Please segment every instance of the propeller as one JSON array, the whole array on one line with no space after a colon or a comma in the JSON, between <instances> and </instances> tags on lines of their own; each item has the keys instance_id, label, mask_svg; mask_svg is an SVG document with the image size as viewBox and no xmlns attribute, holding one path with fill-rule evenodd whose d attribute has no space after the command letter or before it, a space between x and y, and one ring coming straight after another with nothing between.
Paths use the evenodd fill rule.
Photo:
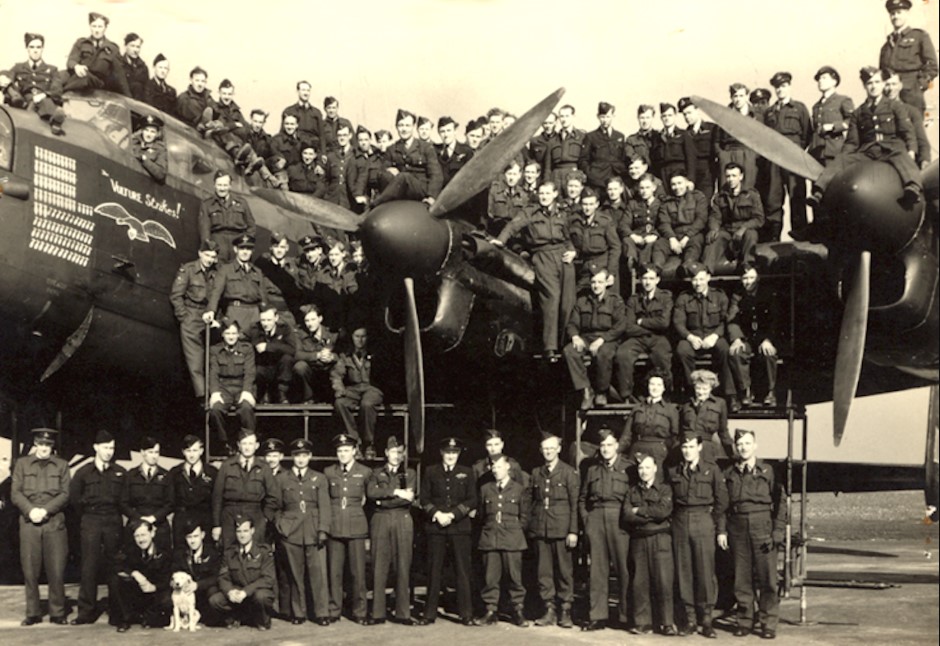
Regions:
<instances>
[{"instance_id":1,"label":"propeller","mask_svg":"<svg viewBox=\"0 0 940 646\"><path fill-rule=\"evenodd\" d=\"M835 367L833 394L833 435L834 443L837 447L841 442L850 408L856 391L861 370L866 338L870 292L871 252L863 251L859 256L855 273L850 285L844 308Z\"/></svg>"},{"instance_id":2,"label":"propeller","mask_svg":"<svg viewBox=\"0 0 940 646\"><path fill-rule=\"evenodd\" d=\"M306 194L259 187L251 187L251 193L257 196L282 207L308 216L319 226L350 232L356 231L361 223L361 218L348 209L341 206Z\"/></svg>"},{"instance_id":3,"label":"propeller","mask_svg":"<svg viewBox=\"0 0 940 646\"><path fill-rule=\"evenodd\" d=\"M414 288L414 280L410 277L404 277L405 301L404 358L410 432L415 443L418 454L422 454L424 449L424 429L425 425L424 412L425 399L423 362L419 323L416 306Z\"/></svg>"},{"instance_id":4,"label":"propeller","mask_svg":"<svg viewBox=\"0 0 940 646\"><path fill-rule=\"evenodd\" d=\"M698 96L692 96L693 103L709 116L715 123L743 144L777 165L795 174L815 182L823 170L823 166L797 145L782 135L764 125L755 119L748 117L733 109Z\"/></svg>"},{"instance_id":5,"label":"propeller","mask_svg":"<svg viewBox=\"0 0 940 646\"><path fill-rule=\"evenodd\" d=\"M471 159L443 189L429 211L432 216L439 217L449 212L488 186L495 176L526 144L564 93L564 88L559 88L532 108L483 148L477 151Z\"/></svg>"}]
</instances>

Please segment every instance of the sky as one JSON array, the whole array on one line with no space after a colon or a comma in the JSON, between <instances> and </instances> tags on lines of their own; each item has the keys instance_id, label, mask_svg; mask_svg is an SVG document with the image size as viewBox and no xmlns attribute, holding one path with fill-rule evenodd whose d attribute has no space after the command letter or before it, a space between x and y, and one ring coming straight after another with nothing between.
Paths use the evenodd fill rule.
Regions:
<instances>
[{"instance_id":1,"label":"sky","mask_svg":"<svg viewBox=\"0 0 940 646\"><path fill-rule=\"evenodd\" d=\"M877 64L878 50L891 29L882 0L790 0L785 3L685 0L582 0L576 3L533 0L345 0L339 2L270 0L248 3L229 0L98 1L0 0L0 70L24 59L23 32L39 32L46 36L46 60L63 68L72 42L87 34L87 13L96 10L111 18L108 36L121 45L127 32L137 32L144 40L142 55L148 66L158 52L171 60L170 82L181 92L188 85L188 71L197 64L208 70L211 89L227 77L236 85L236 100L246 112L258 106L272 113L267 130L276 131L281 110L296 100L295 82L309 79L316 102L329 94L340 99L340 113L356 123L392 130L395 111L402 107L434 119L449 114L462 125L495 105L520 115L559 86L568 89L563 101L577 107L576 126L593 130L597 103L604 100L619 107L614 127L627 133L636 130L635 111L638 103L676 102L681 95L698 94L724 103L730 82L766 87L776 70L793 73L793 96L811 106L818 94L812 76L821 65L834 65L843 76L841 91L859 100L864 94L856 73L862 65ZM811 456L819 460L864 460L910 464L923 463L928 394L923 390L863 399L855 403L841 448L831 446L831 405L811 406ZM911 24L926 29L937 44L940 0L920 0L911 12ZM785 425L773 426L762 446L775 455L785 448ZM896 428L909 429L911 441L885 442L885 438ZM934 115L938 105L936 81L927 102ZM928 127L936 156L937 120Z\"/></svg>"}]
</instances>

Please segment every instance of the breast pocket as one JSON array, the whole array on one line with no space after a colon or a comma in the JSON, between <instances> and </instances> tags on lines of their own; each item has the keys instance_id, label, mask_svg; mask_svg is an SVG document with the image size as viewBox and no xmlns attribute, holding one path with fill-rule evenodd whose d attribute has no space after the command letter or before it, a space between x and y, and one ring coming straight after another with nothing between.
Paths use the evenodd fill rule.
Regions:
<instances>
[{"instance_id":1,"label":"breast pocket","mask_svg":"<svg viewBox=\"0 0 940 646\"><path fill-rule=\"evenodd\" d=\"M717 327L721 321L721 309L719 305L714 303L707 303L705 314L704 327L711 328Z\"/></svg>"},{"instance_id":2,"label":"breast pocket","mask_svg":"<svg viewBox=\"0 0 940 646\"><path fill-rule=\"evenodd\" d=\"M612 474L612 488L613 492L618 498L622 498L627 494L629 487L628 475L625 473L616 472Z\"/></svg>"}]
</instances>

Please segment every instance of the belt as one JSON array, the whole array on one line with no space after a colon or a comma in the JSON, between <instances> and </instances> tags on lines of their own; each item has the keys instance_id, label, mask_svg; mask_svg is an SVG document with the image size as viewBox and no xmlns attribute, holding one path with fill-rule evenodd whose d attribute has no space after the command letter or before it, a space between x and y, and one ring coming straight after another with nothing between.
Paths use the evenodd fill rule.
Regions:
<instances>
[{"instance_id":1,"label":"belt","mask_svg":"<svg viewBox=\"0 0 940 646\"><path fill-rule=\"evenodd\" d=\"M665 445L666 444L666 440L657 436L640 436L635 442L642 442L657 443Z\"/></svg>"},{"instance_id":2,"label":"belt","mask_svg":"<svg viewBox=\"0 0 940 646\"><path fill-rule=\"evenodd\" d=\"M538 252L553 251L559 249L566 249L568 244L564 242L557 243L548 243L534 248L534 252Z\"/></svg>"},{"instance_id":3,"label":"belt","mask_svg":"<svg viewBox=\"0 0 940 646\"><path fill-rule=\"evenodd\" d=\"M713 510L712 505L692 505L678 506L678 505L673 508L676 513L683 513L694 514L692 513L710 514Z\"/></svg>"},{"instance_id":4,"label":"belt","mask_svg":"<svg viewBox=\"0 0 940 646\"><path fill-rule=\"evenodd\" d=\"M238 300L231 300L227 302L228 307L249 308L257 308L259 305L259 303L249 303L244 301Z\"/></svg>"},{"instance_id":5,"label":"belt","mask_svg":"<svg viewBox=\"0 0 940 646\"><path fill-rule=\"evenodd\" d=\"M234 508L255 510L259 510L261 507L261 502L243 501L223 501L223 508L227 508L229 509Z\"/></svg>"},{"instance_id":6,"label":"belt","mask_svg":"<svg viewBox=\"0 0 940 646\"><path fill-rule=\"evenodd\" d=\"M756 505L753 503L736 503L731 506L731 515L745 515L759 513L768 513L772 510L770 505Z\"/></svg>"}]
</instances>

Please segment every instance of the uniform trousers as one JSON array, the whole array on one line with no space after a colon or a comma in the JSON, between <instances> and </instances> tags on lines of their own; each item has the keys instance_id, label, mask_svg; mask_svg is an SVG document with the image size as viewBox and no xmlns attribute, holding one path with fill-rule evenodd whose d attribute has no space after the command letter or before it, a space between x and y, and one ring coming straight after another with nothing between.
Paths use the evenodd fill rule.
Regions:
<instances>
[{"instance_id":1,"label":"uniform trousers","mask_svg":"<svg viewBox=\"0 0 940 646\"><path fill-rule=\"evenodd\" d=\"M655 241L639 245L630 237L623 238L623 249L622 254L626 259L629 267L634 270L636 266L653 263L660 267L664 265L667 256L668 244L665 249L660 243L663 238L658 238Z\"/></svg>"},{"instance_id":2,"label":"uniform trousers","mask_svg":"<svg viewBox=\"0 0 940 646\"><path fill-rule=\"evenodd\" d=\"M834 177L853 165L870 160L886 162L894 168L899 176L903 185L914 184L920 186L920 173L914 161L906 152L894 147L890 147L877 144L869 144L855 152L840 154L827 165L816 181L817 187L824 191Z\"/></svg>"},{"instance_id":3,"label":"uniform trousers","mask_svg":"<svg viewBox=\"0 0 940 646\"><path fill-rule=\"evenodd\" d=\"M676 347L676 354L682 366L687 387L691 388L691 373L696 369L695 364L696 357L702 354L707 354L711 356L713 369L718 375L721 384L727 396L736 394L729 361L729 346L725 338L719 338L715 345L710 349L701 349L696 351L687 339L680 340Z\"/></svg>"},{"instance_id":4,"label":"uniform trousers","mask_svg":"<svg viewBox=\"0 0 940 646\"><path fill-rule=\"evenodd\" d=\"M383 394L381 390L369 384L360 384L353 386L347 387L343 395L335 399L335 409L341 418L348 434L360 439L367 446L373 444L374 434L379 406L383 403ZM357 405L359 409L359 419L358 430L354 409Z\"/></svg>"},{"instance_id":5,"label":"uniform trousers","mask_svg":"<svg viewBox=\"0 0 940 646\"><path fill-rule=\"evenodd\" d=\"M290 576L290 612L294 618L307 618L305 587L309 589L313 602L314 618L324 618L329 616L329 595L326 552L325 546L318 546L311 544L303 545L281 541L280 546L286 555ZM287 604L282 600L280 609L282 614L286 614Z\"/></svg>"},{"instance_id":6,"label":"uniform trousers","mask_svg":"<svg viewBox=\"0 0 940 646\"><path fill-rule=\"evenodd\" d=\"M278 612L282 617L287 616L292 612L291 573L290 565L287 556L285 545L274 536L268 542L273 548L273 555L275 563L275 572L277 584L276 589L276 607Z\"/></svg>"},{"instance_id":7,"label":"uniform trousers","mask_svg":"<svg viewBox=\"0 0 940 646\"><path fill-rule=\"evenodd\" d=\"M211 426L216 432L220 441L224 444L228 442L228 434L226 428L227 411L234 406L241 428L256 429L256 420L253 406L246 401L237 402L241 395L242 383L240 379L235 383L228 383L224 380L220 383L222 403L217 402L212 405L209 411L209 418Z\"/></svg>"},{"instance_id":8,"label":"uniform trousers","mask_svg":"<svg viewBox=\"0 0 940 646\"><path fill-rule=\"evenodd\" d=\"M686 615L678 617L680 624L693 627L698 623L710 626L714 607L717 597L717 580L715 570L715 556L716 528L709 506L691 507L676 506L672 519L672 532L675 564L681 607Z\"/></svg>"},{"instance_id":9,"label":"uniform trousers","mask_svg":"<svg viewBox=\"0 0 940 646\"><path fill-rule=\"evenodd\" d=\"M589 544L591 561L590 568L590 612L589 617L591 621L607 621L609 614L608 602L610 569L613 562L620 586L618 604L618 620L622 623L627 623L628 575L628 556L630 540L629 534L620 526L620 504L604 503L611 506L597 507L589 511L585 529Z\"/></svg>"},{"instance_id":10,"label":"uniform trousers","mask_svg":"<svg viewBox=\"0 0 940 646\"><path fill-rule=\"evenodd\" d=\"M626 399L634 394L634 383L635 365L642 353L647 354L651 365L668 375L667 388L671 380L671 372L672 350L668 340L665 336L649 334L639 337L631 337L622 342L617 349L616 358L618 377L618 391L622 398Z\"/></svg>"},{"instance_id":11,"label":"uniform trousers","mask_svg":"<svg viewBox=\"0 0 940 646\"><path fill-rule=\"evenodd\" d=\"M293 363L293 372L299 379L302 385L303 391L303 401L310 401L319 402L327 401L333 392L329 383L330 377L329 371L315 366L304 360L300 360Z\"/></svg>"},{"instance_id":12,"label":"uniform trousers","mask_svg":"<svg viewBox=\"0 0 940 646\"><path fill-rule=\"evenodd\" d=\"M215 614L222 617L235 615L239 620L247 620L258 626L269 625L274 602L275 592L268 588L259 588L250 593L240 604L232 604L224 593L219 590L209 598L209 603Z\"/></svg>"},{"instance_id":13,"label":"uniform trousers","mask_svg":"<svg viewBox=\"0 0 940 646\"><path fill-rule=\"evenodd\" d=\"M513 608L521 611L524 603L526 592L522 582L522 551L491 550L482 552L485 571L485 583L481 592L481 596L488 612L496 612L499 604L501 583L504 575L508 578L508 590Z\"/></svg>"},{"instance_id":14,"label":"uniform trousers","mask_svg":"<svg viewBox=\"0 0 940 646\"><path fill-rule=\"evenodd\" d=\"M722 261L727 259L739 263L747 262L753 264L757 258L755 252L758 241L758 232L754 229L746 229L740 238L736 238L732 232L723 229L718 232L718 239L706 245L703 255L703 262L708 268L711 273L715 273L716 269Z\"/></svg>"},{"instance_id":15,"label":"uniform trousers","mask_svg":"<svg viewBox=\"0 0 940 646\"><path fill-rule=\"evenodd\" d=\"M564 263L561 259L566 250L560 245L551 245L549 249L535 251L531 256L535 275L535 283L539 306L542 314L542 331L543 349L557 351L559 346L560 329L567 321L573 308L576 295L574 266L570 263Z\"/></svg>"},{"instance_id":16,"label":"uniform trousers","mask_svg":"<svg viewBox=\"0 0 940 646\"><path fill-rule=\"evenodd\" d=\"M201 317L205 308L187 307L187 313L179 325L182 351L187 368L193 385L195 396L202 399L205 394L205 334L206 326Z\"/></svg>"},{"instance_id":17,"label":"uniform trousers","mask_svg":"<svg viewBox=\"0 0 940 646\"><path fill-rule=\"evenodd\" d=\"M681 259L681 272L677 269L677 275L688 274L689 267L701 259L704 246L704 235L700 234L689 236L689 240L679 256ZM661 267L665 265L669 258L675 255L669 245L669 238L661 237L654 244L659 250L657 257L662 259ZM676 236L677 240L681 240L685 236L677 233Z\"/></svg>"},{"instance_id":18,"label":"uniform trousers","mask_svg":"<svg viewBox=\"0 0 940 646\"><path fill-rule=\"evenodd\" d=\"M371 526L371 538L373 569L373 594L372 617L375 619L386 618L386 584L390 568L394 567L396 577L395 581L396 619L402 620L410 618L410 574L413 552L414 529L410 509L406 507L392 510L377 511L373 516Z\"/></svg>"},{"instance_id":19,"label":"uniform trousers","mask_svg":"<svg viewBox=\"0 0 940 646\"><path fill-rule=\"evenodd\" d=\"M252 326L260 320L260 309L259 304L240 303L241 304L227 303L225 310L225 317L230 321L237 321L243 331L242 338L245 338L244 330L249 330ZM219 262L222 262L220 252Z\"/></svg>"},{"instance_id":20,"label":"uniform trousers","mask_svg":"<svg viewBox=\"0 0 940 646\"><path fill-rule=\"evenodd\" d=\"M85 513L81 519L80 535L81 553L81 579L78 598L78 617L83 618L95 618L95 606L97 598L97 590L99 577L111 583L113 564L113 559L120 547L122 534L122 520L119 514L101 514ZM115 598L116 590L108 593L111 599Z\"/></svg>"},{"instance_id":21,"label":"uniform trousers","mask_svg":"<svg viewBox=\"0 0 940 646\"><path fill-rule=\"evenodd\" d=\"M293 365L294 359L292 355L281 355L275 363L269 363L261 364L256 361L256 392L260 402L264 396L276 393L287 395L293 376Z\"/></svg>"},{"instance_id":22,"label":"uniform trousers","mask_svg":"<svg viewBox=\"0 0 940 646\"><path fill-rule=\"evenodd\" d=\"M330 537L327 544L328 552L330 592L329 611L329 617L337 618L341 616L343 607L343 578L346 558L348 553L352 584L351 597L353 618L358 619L365 618L367 614L367 602L365 538L334 538Z\"/></svg>"},{"instance_id":23,"label":"uniform trousers","mask_svg":"<svg viewBox=\"0 0 940 646\"><path fill-rule=\"evenodd\" d=\"M738 391L743 393L751 389L752 382L751 375L751 361L756 358L759 366L767 380L767 392L774 392L776 385L778 368L777 363L777 357L754 353L754 348L759 347L759 342L745 340L745 347L741 352L729 356L730 368Z\"/></svg>"},{"instance_id":24,"label":"uniform trousers","mask_svg":"<svg viewBox=\"0 0 940 646\"><path fill-rule=\"evenodd\" d=\"M469 534L428 534L428 540L430 557L427 596L424 612L424 618L430 620L436 618L438 609L438 602L443 579L444 560L448 546L452 548L456 584L458 612L461 619L468 619L472 617L472 607L470 577L471 538Z\"/></svg>"},{"instance_id":25,"label":"uniform trousers","mask_svg":"<svg viewBox=\"0 0 940 646\"><path fill-rule=\"evenodd\" d=\"M536 538L536 544L538 563L538 580L540 597L548 608L556 599L563 607L570 608L574 595L572 552L566 546L566 538Z\"/></svg>"},{"instance_id":26,"label":"uniform trousers","mask_svg":"<svg viewBox=\"0 0 940 646\"><path fill-rule=\"evenodd\" d=\"M58 513L42 524L36 525L21 516L19 533L20 543L20 558L25 587L27 617L41 617L43 613L40 605L39 578L44 565L49 591L49 614L51 618L65 617L67 613L64 585L64 574L68 553L68 538L63 513Z\"/></svg>"},{"instance_id":27,"label":"uniform trousers","mask_svg":"<svg viewBox=\"0 0 940 646\"><path fill-rule=\"evenodd\" d=\"M595 370L595 388L598 393L606 394L610 386L612 377L614 358L618 348L616 341L605 341L598 350L597 355L592 357L589 350L577 351L571 343L564 347L563 353L575 390L582 390L591 386L586 363L586 357L593 362ZM597 337L593 335L584 335L585 345L590 345Z\"/></svg>"},{"instance_id":28,"label":"uniform trousers","mask_svg":"<svg viewBox=\"0 0 940 646\"><path fill-rule=\"evenodd\" d=\"M776 630L778 621L779 601L777 590L777 551L774 546L772 535L772 519L769 511L729 515L728 534L734 565L734 586L739 626L752 626L754 621L754 605L756 596L759 609L758 619L767 629Z\"/></svg>"},{"instance_id":29,"label":"uniform trousers","mask_svg":"<svg viewBox=\"0 0 940 646\"><path fill-rule=\"evenodd\" d=\"M381 192L373 201L373 208L383 203L398 200L422 200L428 197L428 178L414 173L402 171L395 175L383 173L381 182L385 184Z\"/></svg>"},{"instance_id":30,"label":"uniform trousers","mask_svg":"<svg viewBox=\"0 0 940 646\"><path fill-rule=\"evenodd\" d=\"M658 625L669 626L674 623L673 593L674 571L671 535L667 531L647 536L631 535L630 548L630 567L634 625L638 627L652 625L655 616Z\"/></svg>"},{"instance_id":31,"label":"uniform trousers","mask_svg":"<svg viewBox=\"0 0 940 646\"><path fill-rule=\"evenodd\" d=\"M112 589L117 593L112 600L111 621L118 624L140 622L149 626L158 627L163 627L167 625L171 608L171 598L165 590L146 593L141 590L139 584L132 578L126 579L115 576Z\"/></svg>"}]
</instances>

